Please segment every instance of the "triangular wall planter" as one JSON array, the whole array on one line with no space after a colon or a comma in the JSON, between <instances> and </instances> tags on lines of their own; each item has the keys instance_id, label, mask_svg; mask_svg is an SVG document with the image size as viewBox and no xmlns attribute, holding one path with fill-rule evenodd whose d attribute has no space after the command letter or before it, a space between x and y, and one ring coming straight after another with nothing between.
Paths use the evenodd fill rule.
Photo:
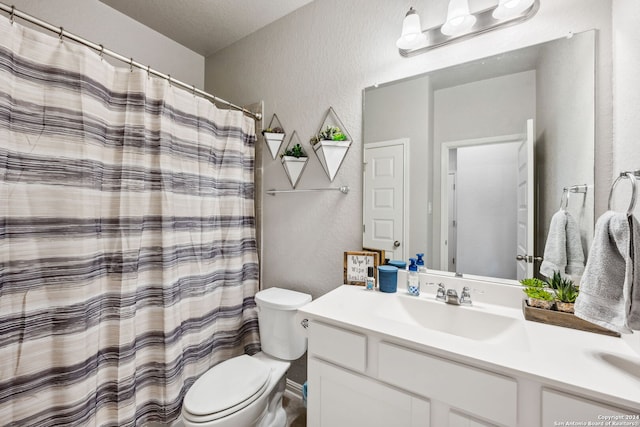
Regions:
<instances>
[{"instance_id":1,"label":"triangular wall planter","mask_svg":"<svg viewBox=\"0 0 640 427\"><path fill-rule=\"evenodd\" d=\"M313 147L320 162L331 182L333 181L351 144L351 141L336 141L322 140Z\"/></svg>"},{"instance_id":2,"label":"triangular wall planter","mask_svg":"<svg viewBox=\"0 0 640 427\"><path fill-rule=\"evenodd\" d=\"M263 135L267 144L273 159L276 159L278 153L281 145L284 139L285 135L284 133L279 133L263 132Z\"/></svg>"},{"instance_id":3,"label":"triangular wall planter","mask_svg":"<svg viewBox=\"0 0 640 427\"><path fill-rule=\"evenodd\" d=\"M352 139L332 107L330 107L325 116L317 134L312 140L314 150L324 170L332 183L344 159L351 144ZM338 130L340 139L332 139L336 133L328 130Z\"/></svg>"},{"instance_id":4,"label":"triangular wall planter","mask_svg":"<svg viewBox=\"0 0 640 427\"><path fill-rule=\"evenodd\" d=\"M276 159L277 155L280 150L281 145L285 138L286 133L283 127L276 114L274 114L270 122L268 127L262 131L263 136L271 154L273 159ZM279 132L273 132L269 130L276 130Z\"/></svg>"},{"instance_id":5,"label":"triangular wall planter","mask_svg":"<svg viewBox=\"0 0 640 427\"><path fill-rule=\"evenodd\" d=\"M291 156L283 156L281 160L288 178L294 190L308 162L308 157L302 157L298 158Z\"/></svg>"},{"instance_id":6,"label":"triangular wall planter","mask_svg":"<svg viewBox=\"0 0 640 427\"><path fill-rule=\"evenodd\" d=\"M301 144L296 132L295 130L292 134L287 146L281 155L281 161L282 163L288 178L294 190L308 162L308 157ZM298 151L296 154L296 145L298 145Z\"/></svg>"}]
</instances>

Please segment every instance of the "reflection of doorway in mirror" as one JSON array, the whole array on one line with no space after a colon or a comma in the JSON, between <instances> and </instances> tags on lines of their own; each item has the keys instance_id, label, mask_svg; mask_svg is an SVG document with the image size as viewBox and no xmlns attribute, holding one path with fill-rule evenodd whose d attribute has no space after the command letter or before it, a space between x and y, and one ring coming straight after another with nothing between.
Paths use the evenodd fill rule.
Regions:
<instances>
[{"instance_id":1,"label":"reflection of doorway in mirror","mask_svg":"<svg viewBox=\"0 0 640 427\"><path fill-rule=\"evenodd\" d=\"M402 139L366 144L364 148L363 221L363 247L367 247L384 250L386 258L405 260L408 245L408 238L405 225L408 206L406 198L408 167L407 161L408 155L408 139Z\"/></svg>"},{"instance_id":2,"label":"reflection of doorway in mirror","mask_svg":"<svg viewBox=\"0 0 640 427\"><path fill-rule=\"evenodd\" d=\"M447 142L443 144L441 163L442 182L448 183L441 195L441 217L448 219L441 222L441 235L446 237L441 244L441 269L459 273L513 279L517 279L517 264L515 258L517 254L519 237L528 234L518 216L520 205L518 188L522 188L522 179L519 170L521 163L518 158L519 148L526 139L524 134L511 135Z\"/></svg>"}]
</instances>

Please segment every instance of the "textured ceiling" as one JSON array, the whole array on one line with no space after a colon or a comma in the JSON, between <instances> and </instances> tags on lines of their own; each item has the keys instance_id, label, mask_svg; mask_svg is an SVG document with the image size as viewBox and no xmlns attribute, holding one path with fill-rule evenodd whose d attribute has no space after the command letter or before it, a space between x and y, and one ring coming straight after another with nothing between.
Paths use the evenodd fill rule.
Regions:
<instances>
[{"instance_id":1,"label":"textured ceiling","mask_svg":"<svg viewBox=\"0 0 640 427\"><path fill-rule=\"evenodd\" d=\"M301 7L313 0L144 0L99 0L104 3L174 40L186 47L206 57L254 32Z\"/></svg>"}]
</instances>

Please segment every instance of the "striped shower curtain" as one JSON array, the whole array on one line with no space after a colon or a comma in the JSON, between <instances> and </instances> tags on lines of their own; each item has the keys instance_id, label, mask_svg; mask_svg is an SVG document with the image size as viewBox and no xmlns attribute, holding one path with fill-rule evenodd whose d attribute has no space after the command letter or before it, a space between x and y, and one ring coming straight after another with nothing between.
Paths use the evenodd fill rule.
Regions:
<instances>
[{"instance_id":1,"label":"striped shower curtain","mask_svg":"<svg viewBox=\"0 0 640 427\"><path fill-rule=\"evenodd\" d=\"M240 112L218 109L209 102L139 70L112 67L90 49L29 29L0 17L0 424L14 426L114 426L145 425L154 421L166 424L178 417L183 396L194 380L211 366L232 356L258 351L259 345L254 297L258 284L258 264L255 234L254 177L255 123Z\"/></svg>"}]
</instances>

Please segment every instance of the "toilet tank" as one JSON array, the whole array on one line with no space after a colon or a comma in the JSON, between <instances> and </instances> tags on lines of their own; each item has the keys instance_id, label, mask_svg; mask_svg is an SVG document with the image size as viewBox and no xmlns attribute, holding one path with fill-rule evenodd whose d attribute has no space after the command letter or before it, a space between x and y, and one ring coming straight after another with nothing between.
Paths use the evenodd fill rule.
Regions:
<instances>
[{"instance_id":1,"label":"toilet tank","mask_svg":"<svg viewBox=\"0 0 640 427\"><path fill-rule=\"evenodd\" d=\"M262 351L271 356L285 360L295 360L303 355L307 347L307 339L302 326L296 319L297 309L311 301L311 295L295 291L273 287L256 293L255 298L258 309L258 318Z\"/></svg>"}]
</instances>

